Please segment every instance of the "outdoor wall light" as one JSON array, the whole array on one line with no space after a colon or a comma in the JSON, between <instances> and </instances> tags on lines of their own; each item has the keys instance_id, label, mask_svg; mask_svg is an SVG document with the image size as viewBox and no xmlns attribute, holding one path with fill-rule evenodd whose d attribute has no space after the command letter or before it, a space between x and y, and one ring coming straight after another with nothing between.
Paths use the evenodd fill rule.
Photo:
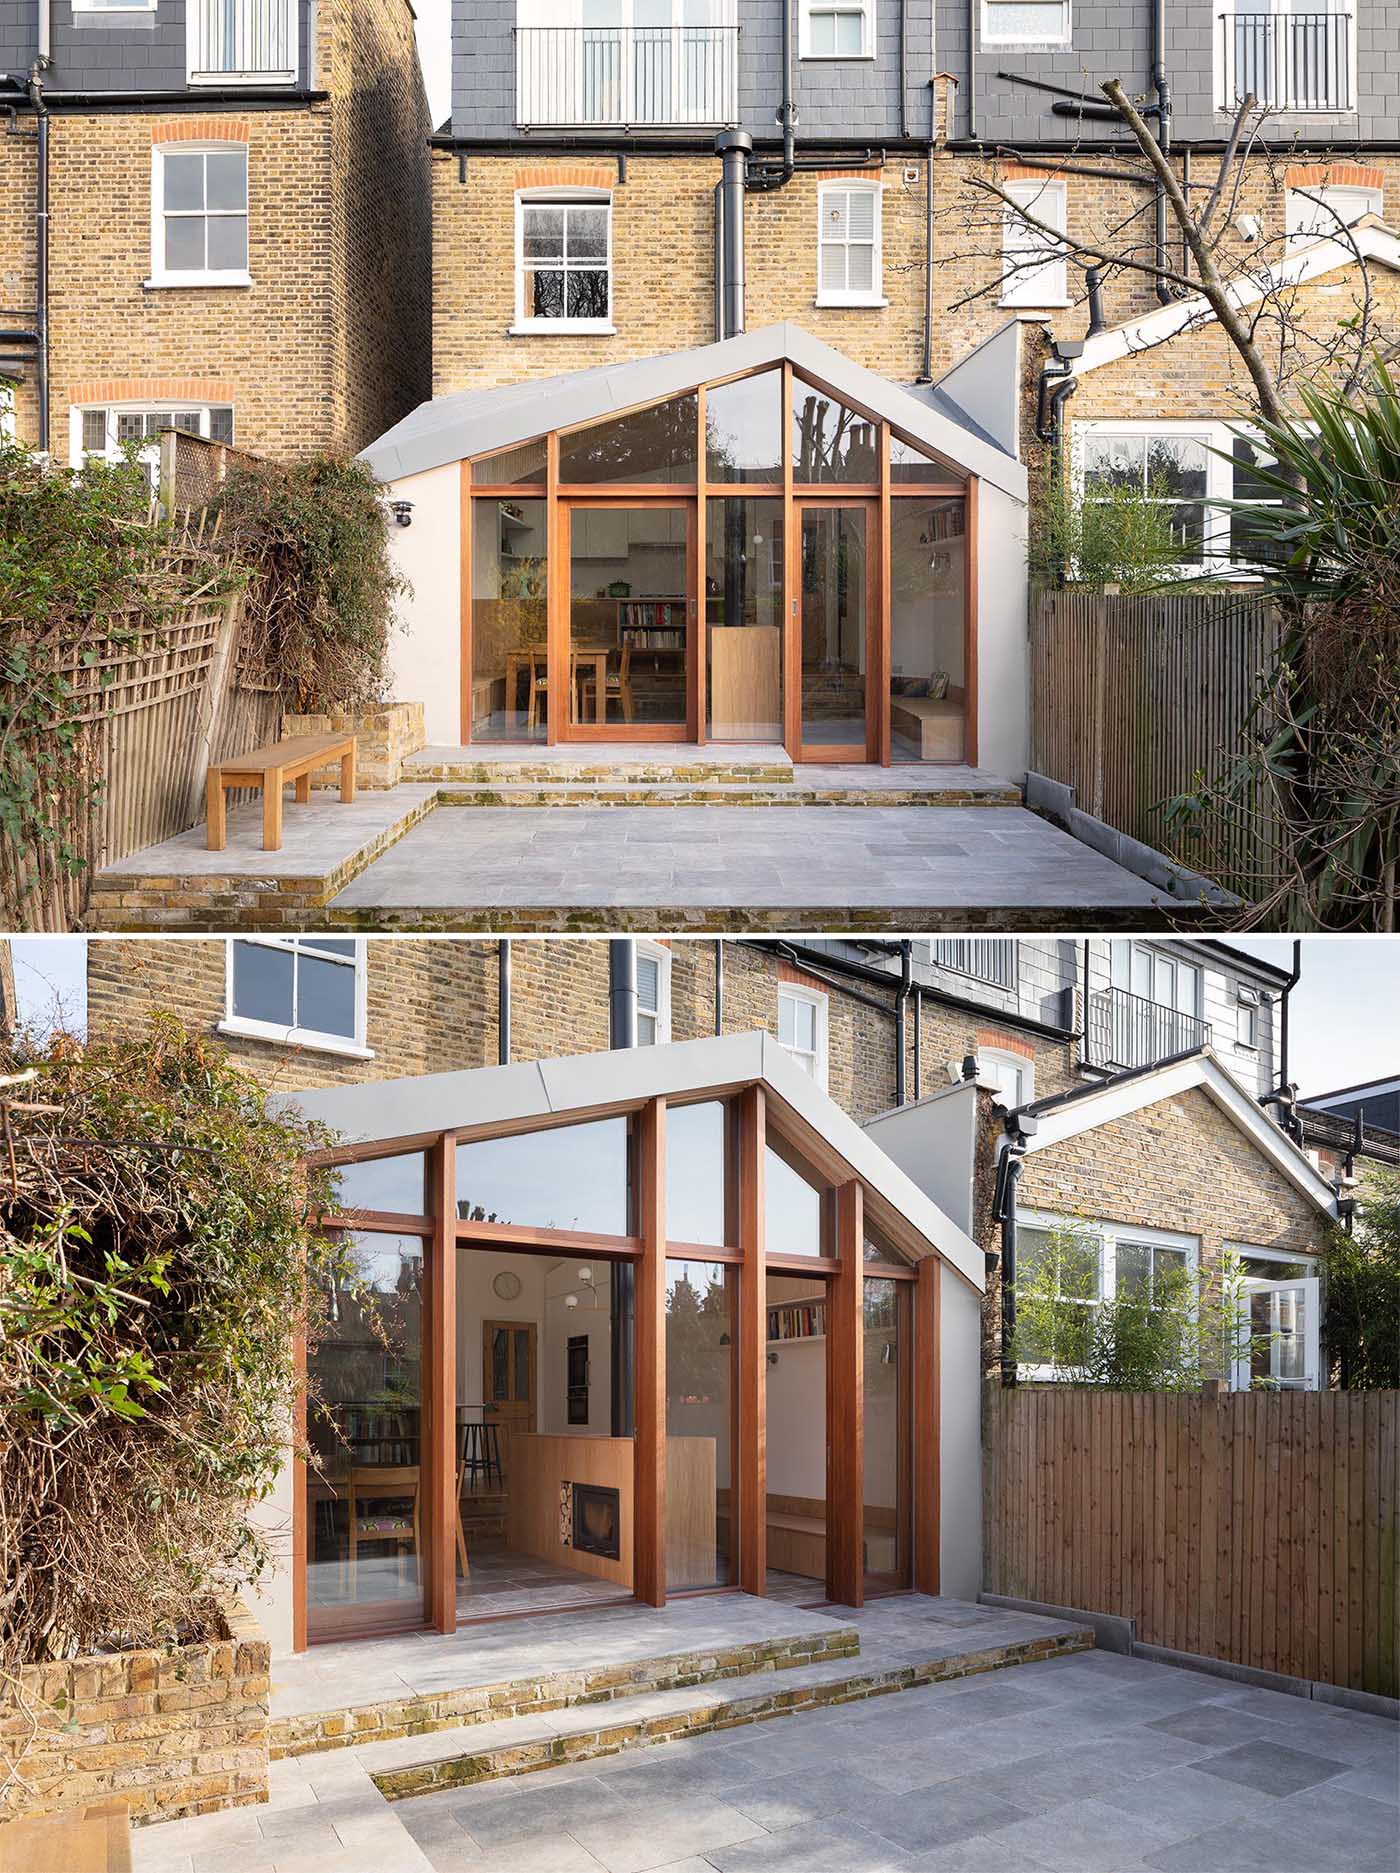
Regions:
<instances>
[{"instance_id":1,"label":"outdoor wall light","mask_svg":"<svg viewBox=\"0 0 1400 1873\"><path fill-rule=\"evenodd\" d=\"M398 499L389 501L390 510L397 525L407 529L412 523L412 517L414 505L412 501L404 499Z\"/></svg>"}]
</instances>

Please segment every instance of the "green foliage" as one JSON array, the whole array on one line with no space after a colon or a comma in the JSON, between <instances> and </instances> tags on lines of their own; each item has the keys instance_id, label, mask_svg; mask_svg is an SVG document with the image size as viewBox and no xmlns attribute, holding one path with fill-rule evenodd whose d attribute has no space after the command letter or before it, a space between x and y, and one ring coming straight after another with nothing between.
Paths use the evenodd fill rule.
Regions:
<instances>
[{"instance_id":1,"label":"green foliage","mask_svg":"<svg viewBox=\"0 0 1400 1873\"><path fill-rule=\"evenodd\" d=\"M396 600L406 588L389 563L387 517L378 486L362 463L321 455L296 465L245 464L232 471L219 496L225 547L250 570L244 643L252 664L276 684L291 707L299 711L363 705L381 698L389 632Z\"/></svg>"},{"instance_id":2,"label":"green foliage","mask_svg":"<svg viewBox=\"0 0 1400 1873\"><path fill-rule=\"evenodd\" d=\"M118 1641L140 1645L211 1628L213 1595L221 1583L256 1576L268 1559L252 1506L268 1494L283 1465L300 1381L295 1336L315 1337L322 1292L347 1273L345 1251L315 1223L331 1193L328 1174L303 1168L304 1154L327 1140L298 1118L272 1112L259 1084L169 1017L158 1017L143 1036L83 1050L61 1035L32 1057L0 1060L0 1071L33 1071L8 1105L13 1148L0 1189L0 1559L0 1669Z\"/></svg>"},{"instance_id":3,"label":"green foliage","mask_svg":"<svg viewBox=\"0 0 1400 1873\"><path fill-rule=\"evenodd\" d=\"M1099 590L1112 584L1127 592L1153 591L1175 582L1182 551L1171 531L1165 486L1154 486L1146 492L1135 486L1106 485L1091 501L1080 500L1066 483L1052 479L1033 525L1030 549L1032 581L1042 585L1058 585L1067 577L1074 585Z\"/></svg>"},{"instance_id":4,"label":"green foliage","mask_svg":"<svg viewBox=\"0 0 1400 1873\"><path fill-rule=\"evenodd\" d=\"M1378 360L1361 395L1346 397L1302 383L1297 391L1303 412L1297 422L1258 424L1278 466L1254 468L1253 479L1279 499L1277 507L1231 508L1247 514L1266 589L1282 604L1287 627L1275 667L1265 672L1236 757L1218 782L1199 774L1191 791L1170 803L1169 821L1195 839L1208 866L1214 843L1226 844L1241 816L1255 817L1279 848L1262 874L1252 921L1268 928L1394 930L1400 920L1400 506L1400 388Z\"/></svg>"},{"instance_id":5,"label":"green foliage","mask_svg":"<svg viewBox=\"0 0 1400 1873\"><path fill-rule=\"evenodd\" d=\"M54 470L26 448L0 444L0 828L32 878L42 866L73 876L82 866L75 829L95 796L98 778L87 774L80 752L82 704L111 677L104 658L124 647L181 601L191 585L188 569L170 566L164 532L148 524L149 487L142 470L131 462L90 462L77 474Z\"/></svg>"},{"instance_id":6,"label":"green foliage","mask_svg":"<svg viewBox=\"0 0 1400 1873\"><path fill-rule=\"evenodd\" d=\"M1400 1388L1400 1174L1388 1172L1375 1175L1358 1201L1352 1234L1334 1228L1321 1256L1326 1302L1323 1325L1326 1354L1344 1388L1362 1390Z\"/></svg>"},{"instance_id":7,"label":"green foliage","mask_svg":"<svg viewBox=\"0 0 1400 1873\"><path fill-rule=\"evenodd\" d=\"M1228 1379L1233 1361L1249 1357L1254 1347L1246 1316L1238 1306L1242 1279L1234 1266L1198 1289L1188 1267L1158 1264L1150 1280L1131 1286L1120 1277L1117 1294L1107 1299L1100 1294L1100 1240L1083 1224L1070 1223L1049 1231L1036 1251L1024 1254L1018 1271L1013 1355L1018 1365L1054 1366L1059 1380L1114 1391L1196 1392L1208 1378Z\"/></svg>"}]
</instances>

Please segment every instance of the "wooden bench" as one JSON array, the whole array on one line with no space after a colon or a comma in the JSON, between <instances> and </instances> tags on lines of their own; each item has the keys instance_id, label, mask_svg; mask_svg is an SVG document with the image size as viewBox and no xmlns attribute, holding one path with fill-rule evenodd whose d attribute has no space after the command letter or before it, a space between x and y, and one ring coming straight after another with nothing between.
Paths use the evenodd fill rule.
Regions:
<instances>
[{"instance_id":1,"label":"wooden bench","mask_svg":"<svg viewBox=\"0 0 1400 1873\"><path fill-rule=\"evenodd\" d=\"M340 763L340 796L343 803L354 802L356 779L356 739L353 733L290 738L254 750L245 755L210 766L207 779L207 848L222 851L226 844L226 791L241 788L261 787L263 799L263 850L280 850L282 839L283 786L294 781L296 802L309 803L312 772L338 759Z\"/></svg>"},{"instance_id":2,"label":"wooden bench","mask_svg":"<svg viewBox=\"0 0 1400 1873\"><path fill-rule=\"evenodd\" d=\"M959 761L963 756L962 702L960 698L948 697L939 698L892 695L890 701L892 731L917 744L922 760Z\"/></svg>"},{"instance_id":3,"label":"wooden bench","mask_svg":"<svg viewBox=\"0 0 1400 1873\"><path fill-rule=\"evenodd\" d=\"M111 1798L68 1813L0 1823L0 1873L132 1873L129 1814L125 1801Z\"/></svg>"}]
</instances>

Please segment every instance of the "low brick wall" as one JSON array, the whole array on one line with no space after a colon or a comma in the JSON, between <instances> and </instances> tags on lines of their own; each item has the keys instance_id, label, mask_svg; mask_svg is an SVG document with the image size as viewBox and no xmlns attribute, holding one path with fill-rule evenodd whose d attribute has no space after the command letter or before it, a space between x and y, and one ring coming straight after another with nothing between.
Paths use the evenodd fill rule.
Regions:
<instances>
[{"instance_id":1,"label":"low brick wall","mask_svg":"<svg viewBox=\"0 0 1400 1873\"><path fill-rule=\"evenodd\" d=\"M359 711L337 710L323 713L285 714L282 721L282 737L354 732L357 738L357 784L371 791L386 790L400 783L403 760L425 747L424 705L420 702L388 702ZM339 786L339 762L313 772L313 787Z\"/></svg>"},{"instance_id":2,"label":"low brick wall","mask_svg":"<svg viewBox=\"0 0 1400 1873\"><path fill-rule=\"evenodd\" d=\"M18 1765L0 1800L0 1819L63 1812L105 1797L122 1797L136 1822L201 1813L268 1800L269 1643L245 1608L235 1602L225 1612L226 1637L168 1651L156 1649L93 1655L21 1671L27 1709L9 1691L0 1695L0 1771Z\"/></svg>"}]
</instances>

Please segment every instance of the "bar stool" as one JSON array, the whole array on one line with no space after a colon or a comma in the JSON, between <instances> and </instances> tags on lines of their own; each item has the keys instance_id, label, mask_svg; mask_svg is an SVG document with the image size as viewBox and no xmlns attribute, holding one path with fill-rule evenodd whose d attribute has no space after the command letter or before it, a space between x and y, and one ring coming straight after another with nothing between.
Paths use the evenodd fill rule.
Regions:
<instances>
[{"instance_id":1,"label":"bar stool","mask_svg":"<svg viewBox=\"0 0 1400 1873\"><path fill-rule=\"evenodd\" d=\"M464 1487L474 1494L479 1477L488 1489L493 1480L498 1488L505 1487L498 1424L483 1418L461 1422L459 1427L461 1439L460 1456ZM469 1407L465 1409L485 1409Z\"/></svg>"}]
</instances>

